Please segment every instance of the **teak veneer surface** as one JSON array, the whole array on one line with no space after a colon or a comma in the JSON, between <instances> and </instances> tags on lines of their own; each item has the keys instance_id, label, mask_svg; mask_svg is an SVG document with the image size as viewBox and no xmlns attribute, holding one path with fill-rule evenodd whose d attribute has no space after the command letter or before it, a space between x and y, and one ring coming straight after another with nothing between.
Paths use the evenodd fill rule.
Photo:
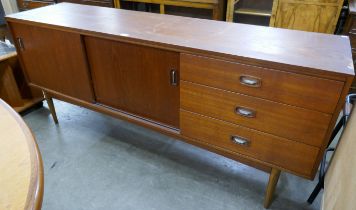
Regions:
<instances>
[{"instance_id":1,"label":"teak veneer surface","mask_svg":"<svg viewBox=\"0 0 356 210\"><path fill-rule=\"evenodd\" d=\"M94 100L91 86L89 80L85 53L81 41L81 35L62 31L51 30L44 28L35 27L23 24L11 24L15 37L21 37L23 45L23 49L20 52L28 82L31 84L36 84L61 92L70 96L79 98L83 100L91 102Z\"/></svg>"},{"instance_id":2,"label":"teak veneer surface","mask_svg":"<svg viewBox=\"0 0 356 210\"><path fill-rule=\"evenodd\" d=\"M230 59L238 59L258 64L267 62L272 66L277 66L287 71L320 73L337 77L341 74L354 75L353 64L351 57L351 50L348 37L344 36L329 35L314 33L308 33L297 31L215 21L166 15L161 15L108 8L64 3L53 5L7 16L7 19L13 22L31 22L36 25L55 27L65 30L79 32L86 35L93 34L119 40L125 40L129 42L139 42L143 44L159 46L177 51L198 53ZM305 67L304 71L294 67ZM345 80L345 77L338 77L339 80Z\"/></svg>"},{"instance_id":3,"label":"teak veneer surface","mask_svg":"<svg viewBox=\"0 0 356 210\"><path fill-rule=\"evenodd\" d=\"M310 110L300 108L245 95L231 92L189 82L181 81L181 108L187 110L207 116L211 116L215 118L258 130L314 146L320 147L323 141L331 119L331 115ZM248 117L242 116L236 113L236 107L246 108L255 112L255 117Z\"/></svg>"},{"instance_id":4,"label":"teak veneer surface","mask_svg":"<svg viewBox=\"0 0 356 210\"><path fill-rule=\"evenodd\" d=\"M27 74L30 85L44 90L48 101L55 97L150 128L186 141L190 143L268 171L273 168L266 204L270 203L278 171L284 170L309 179L314 177L325 147L343 104L354 74L349 38L345 37L213 21L79 5L65 3L12 15L7 17L24 70ZM255 119L239 118L242 113L234 111L237 105L256 111ZM54 106L49 106L55 120ZM35 61L34 54L43 59Z\"/></svg>"},{"instance_id":5,"label":"teak veneer surface","mask_svg":"<svg viewBox=\"0 0 356 210\"><path fill-rule=\"evenodd\" d=\"M333 113L335 108L344 84L342 82L309 76L287 72L279 71L231 62L227 62L219 59L213 59L200 56L196 56L182 53L181 56L181 79L223 89L241 93L266 99L306 108L327 113ZM261 85L258 87L252 87L239 83L241 75L249 76L260 79Z\"/></svg>"},{"instance_id":6,"label":"teak veneer surface","mask_svg":"<svg viewBox=\"0 0 356 210\"><path fill-rule=\"evenodd\" d=\"M277 165L288 169L296 173L306 176L311 176L314 162L319 151L319 148L288 140L246 128L208 117L183 110L180 111L181 123L181 131L182 135L192 138L235 152L249 156L265 162ZM232 135L236 135L245 138L250 142L247 146L243 146L235 144L231 140Z\"/></svg>"},{"instance_id":7,"label":"teak veneer surface","mask_svg":"<svg viewBox=\"0 0 356 210\"><path fill-rule=\"evenodd\" d=\"M173 69L178 72L179 68L179 54L175 52L137 45L102 39L94 37L84 37L85 41L93 82L97 102L102 104L156 121L157 121L172 127L178 128L179 120L179 85L170 85L170 73Z\"/></svg>"}]
</instances>

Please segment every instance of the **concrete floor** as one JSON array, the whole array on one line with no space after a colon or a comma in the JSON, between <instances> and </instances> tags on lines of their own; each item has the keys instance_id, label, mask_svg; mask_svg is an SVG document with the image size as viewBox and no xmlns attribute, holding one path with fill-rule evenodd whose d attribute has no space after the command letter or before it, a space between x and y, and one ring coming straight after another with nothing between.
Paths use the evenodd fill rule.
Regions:
<instances>
[{"instance_id":1,"label":"concrete floor","mask_svg":"<svg viewBox=\"0 0 356 210\"><path fill-rule=\"evenodd\" d=\"M92 209L139 210L245 210L262 209L265 187L268 180L268 174L239 163L138 126L101 114L63 102L55 101L59 122L57 127L53 122L45 102L45 107L24 116L25 120L33 131L37 139L44 163L45 183L45 190L43 204L43 210L88 210ZM310 206L305 202L316 183L286 173L282 173L277 187L276 198L270 209L296 210L305 209L320 209L321 193L312 205Z\"/></svg>"}]
</instances>

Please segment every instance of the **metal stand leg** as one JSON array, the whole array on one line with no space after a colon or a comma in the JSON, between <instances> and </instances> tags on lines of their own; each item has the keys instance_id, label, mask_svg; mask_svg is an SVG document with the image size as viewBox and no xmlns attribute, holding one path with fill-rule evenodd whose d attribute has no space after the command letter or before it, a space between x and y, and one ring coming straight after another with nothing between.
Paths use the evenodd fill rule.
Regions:
<instances>
[{"instance_id":1,"label":"metal stand leg","mask_svg":"<svg viewBox=\"0 0 356 210\"><path fill-rule=\"evenodd\" d=\"M320 164L320 168L318 184L315 187L313 191L309 197L307 201L311 205L321 190L322 189L324 188L324 182L326 171L326 157L328 152L333 151L336 149L334 148L328 148L325 152L325 153L322 160Z\"/></svg>"},{"instance_id":2,"label":"metal stand leg","mask_svg":"<svg viewBox=\"0 0 356 210\"><path fill-rule=\"evenodd\" d=\"M331 143L341 129L345 124L346 122L346 116L344 115L336 125L333 131L329 140L328 146L326 147L329 147Z\"/></svg>"},{"instance_id":3,"label":"metal stand leg","mask_svg":"<svg viewBox=\"0 0 356 210\"><path fill-rule=\"evenodd\" d=\"M323 184L320 179L318 183L316 186L310 196L307 201L310 204L312 204L315 199L323 187Z\"/></svg>"},{"instance_id":4,"label":"metal stand leg","mask_svg":"<svg viewBox=\"0 0 356 210\"><path fill-rule=\"evenodd\" d=\"M318 183L311 194L308 199L308 203L312 204L315 199L319 193L322 188L323 190L324 186L324 180L327 169L326 168L326 158L327 152L336 150L334 149L336 148L328 148L326 151L320 164L320 168L319 179ZM346 112L346 107L345 105L343 114L344 114L340 120L336 125L332 133L327 147L329 147L331 143L339 132L343 126L345 126L349 114L347 110ZM356 94L349 94L346 99L346 103L353 104L356 98Z\"/></svg>"}]
</instances>

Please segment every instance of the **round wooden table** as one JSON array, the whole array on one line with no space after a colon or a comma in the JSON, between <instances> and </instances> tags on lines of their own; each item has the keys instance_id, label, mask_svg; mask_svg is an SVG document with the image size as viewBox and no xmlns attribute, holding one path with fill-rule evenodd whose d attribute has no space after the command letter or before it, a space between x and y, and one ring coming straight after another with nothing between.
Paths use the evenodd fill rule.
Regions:
<instances>
[{"instance_id":1,"label":"round wooden table","mask_svg":"<svg viewBox=\"0 0 356 210\"><path fill-rule=\"evenodd\" d=\"M41 209L43 194L43 168L41 155L34 137L28 127L20 116L8 105L0 99L0 209L4 210L11 209Z\"/></svg>"}]
</instances>

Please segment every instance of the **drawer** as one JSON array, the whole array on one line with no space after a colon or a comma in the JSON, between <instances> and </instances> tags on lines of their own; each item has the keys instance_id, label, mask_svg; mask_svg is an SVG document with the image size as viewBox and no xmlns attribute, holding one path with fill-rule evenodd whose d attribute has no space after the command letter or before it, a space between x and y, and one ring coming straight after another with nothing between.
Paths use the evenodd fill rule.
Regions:
<instances>
[{"instance_id":1,"label":"drawer","mask_svg":"<svg viewBox=\"0 0 356 210\"><path fill-rule=\"evenodd\" d=\"M348 30L350 31L348 32L352 32L355 33L356 31L356 19L353 15L351 18L353 19L350 20L351 22L350 26Z\"/></svg>"},{"instance_id":2,"label":"drawer","mask_svg":"<svg viewBox=\"0 0 356 210\"><path fill-rule=\"evenodd\" d=\"M352 49L356 49L356 31L353 31L349 33L349 36Z\"/></svg>"},{"instance_id":3,"label":"drawer","mask_svg":"<svg viewBox=\"0 0 356 210\"><path fill-rule=\"evenodd\" d=\"M356 79L355 77L350 88L350 93L356 93Z\"/></svg>"},{"instance_id":4,"label":"drawer","mask_svg":"<svg viewBox=\"0 0 356 210\"><path fill-rule=\"evenodd\" d=\"M26 10L33 9L54 4L54 2L52 1L44 1L28 0L18 0L17 2L20 10Z\"/></svg>"},{"instance_id":5,"label":"drawer","mask_svg":"<svg viewBox=\"0 0 356 210\"><path fill-rule=\"evenodd\" d=\"M261 161L269 163L304 176L311 176L313 168L319 149L315 147L266 134L229 123L182 110L180 111L181 133L184 136L213 145L217 147L257 159Z\"/></svg>"},{"instance_id":6,"label":"drawer","mask_svg":"<svg viewBox=\"0 0 356 210\"><path fill-rule=\"evenodd\" d=\"M342 82L319 78L298 74L245 65L242 64L186 54L181 54L181 79L184 80L232 91L288 104L328 113L333 113L339 99L344 83Z\"/></svg>"},{"instance_id":7,"label":"drawer","mask_svg":"<svg viewBox=\"0 0 356 210\"><path fill-rule=\"evenodd\" d=\"M307 0L308 1L304 0L293 0L293 2L304 4L307 2L309 4L321 5L326 4L336 4L336 6L340 6L339 5L341 1L343 2L343 0ZM288 0L288 2L292 2L289 0ZM280 1L283 2L284 2L284 0Z\"/></svg>"},{"instance_id":8,"label":"drawer","mask_svg":"<svg viewBox=\"0 0 356 210\"><path fill-rule=\"evenodd\" d=\"M182 81L180 85L181 108L187 110L233 123L241 125L261 131L266 132L289 139L320 147L323 141L331 119L331 115L319 112L296 107L270 101L240 94L200 85L189 82Z\"/></svg>"},{"instance_id":9,"label":"drawer","mask_svg":"<svg viewBox=\"0 0 356 210\"><path fill-rule=\"evenodd\" d=\"M59 3L62 2L76 3L79 4L90 5L106 7L113 7L113 0L58 0Z\"/></svg>"}]
</instances>

